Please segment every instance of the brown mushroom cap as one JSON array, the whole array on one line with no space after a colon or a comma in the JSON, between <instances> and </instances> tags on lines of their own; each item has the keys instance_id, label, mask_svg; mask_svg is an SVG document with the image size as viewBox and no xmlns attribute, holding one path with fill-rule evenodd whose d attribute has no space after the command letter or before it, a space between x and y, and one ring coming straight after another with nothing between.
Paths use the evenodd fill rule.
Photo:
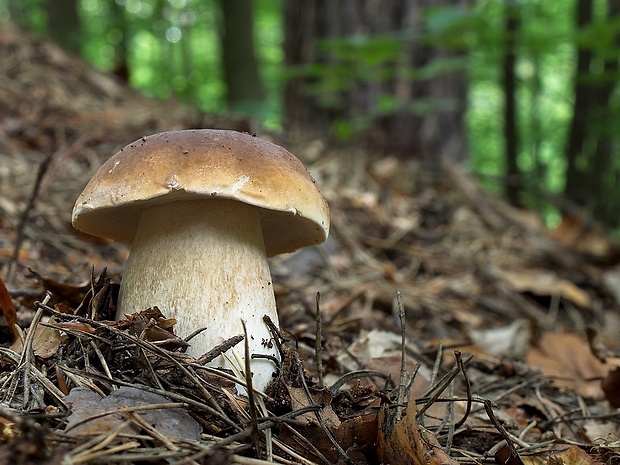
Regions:
<instances>
[{"instance_id":1,"label":"brown mushroom cap","mask_svg":"<svg viewBox=\"0 0 620 465\"><path fill-rule=\"evenodd\" d=\"M76 228L90 234L132 243L142 210L152 205L175 201L203 199L232 199L259 207L266 251L268 256L291 252L301 247L318 244L326 239L329 229L329 210L315 183L301 162L284 148L251 135L234 131L199 129L165 132L142 138L128 145L108 160L93 176L77 200L73 210L72 221Z\"/></svg>"}]
</instances>

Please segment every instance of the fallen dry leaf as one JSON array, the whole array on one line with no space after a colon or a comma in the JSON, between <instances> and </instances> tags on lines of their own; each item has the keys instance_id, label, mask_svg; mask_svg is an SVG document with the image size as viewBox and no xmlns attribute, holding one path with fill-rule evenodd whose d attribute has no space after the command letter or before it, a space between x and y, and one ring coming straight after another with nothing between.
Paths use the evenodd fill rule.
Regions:
<instances>
[{"instance_id":1,"label":"fallen dry leaf","mask_svg":"<svg viewBox=\"0 0 620 465\"><path fill-rule=\"evenodd\" d=\"M522 460L525 465L602 465L601 463L582 449L574 445L566 445L559 450L555 450L550 454L542 454L526 456L522 456ZM558 449L556 445L554 449Z\"/></svg>"},{"instance_id":2,"label":"fallen dry leaf","mask_svg":"<svg viewBox=\"0 0 620 465\"><path fill-rule=\"evenodd\" d=\"M16 326L17 322L17 315L10 295L2 279L0 277L0 308L9 328L13 335L13 341L19 340L19 338Z\"/></svg>"},{"instance_id":3,"label":"fallen dry leaf","mask_svg":"<svg viewBox=\"0 0 620 465\"><path fill-rule=\"evenodd\" d=\"M617 439L620 435L620 425L611 421L602 421L596 417L592 419L588 420L584 423L584 432L586 436L592 443L596 443L600 445L606 444L616 444L616 447L620 445Z\"/></svg>"},{"instance_id":4,"label":"fallen dry leaf","mask_svg":"<svg viewBox=\"0 0 620 465\"><path fill-rule=\"evenodd\" d=\"M122 414L112 412L124 407L134 407L147 406L155 404L169 404L170 400L163 396L132 387L121 387L103 398L86 387L78 387L72 389L65 401L71 408L71 414L67 417L66 433L76 437L113 430L119 427L126 419ZM163 435L169 437L175 437L199 441L202 428L186 411L180 408L158 408L147 410L137 410L136 413L144 420ZM111 414L96 418L92 417L109 411Z\"/></svg>"},{"instance_id":5,"label":"fallen dry leaf","mask_svg":"<svg viewBox=\"0 0 620 465\"><path fill-rule=\"evenodd\" d=\"M60 330L72 331L76 331L85 333L90 334L95 334L95 329L90 325L85 323L75 322L64 322L62 323L54 323L53 326Z\"/></svg>"},{"instance_id":6,"label":"fallen dry leaf","mask_svg":"<svg viewBox=\"0 0 620 465\"><path fill-rule=\"evenodd\" d=\"M309 406L314 403L324 406L318 412L326 427L333 433L341 423L331 406L332 396L327 390L312 392L313 400L309 400L304 389L287 386L286 388L290 397L292 410L297 410ZM339 457L337 453L321 425L317 417L315 412L309 412L297 417L297 419L305 423L296 428L311 444L324 454L327 459L331 462L336 462ZM308 456L318 459L312 450L306 449L304 444L297 444L298 442L294 435L290 435L288 430L283 430L281 436L283 441L293 446L301 447L305 449L304 453Z\"/></svg>"},{"instance_id":7,"label":"fallen dry leaf","mask_svg":"<svg viewBox=\"0 0 620 465\"><path fill-rule=\"evenodd\" d=\"M517 453L510 447L504 441L504 445L497 449L494 455L495 459L498 464L507 465L525 465L520 455ZM556 465L561 465L560 463Z\"/></svg>"},{"instance_id":8,"label":"fallen dry leaf","mask_svg":"<svg viewBox=\"0 0 620 465\"><path fill-rule=\"evenodd\" d=\"M606 400L615 408L620 408L620 367L616 366L611 370L602 382L602 389L605 394Z\"/></svg>"},{"instance_id":9,"label":"fallen dry leaf","mask_svg":"<svg viewBox=\"0 0 620 465\"><path fill-rule=\"evenodd\" d=\"M556 228L548 231L548 235L565 246L581 253L591 255L597 257L603 257L610 256L613 251L614 247L603 227L600 223L592 222L590 216L578 214L576 215L564 215Z\"/></svg>"},{"instance_id":10,"label":"fallen dry leaf","mask_svg":"<svg viewBox=\"0 0 620 465\"><path fill-rule=\"evenodd\" d=\"M586 338L571 333L553 333L549 332L542 335L536 346L526 356L527 363L540 368L543 373L554 378L554 383L559 387L574 389L584 397L598 399L604 398L600 380L607 376L609 368L599 360L591 351Z\"/></svg>"},{"instance_id":11,"label":"fallen dry leaf","mask_svg":"<svg viewBox=\"0 0 620 465\"><path fill-rule=\"evenodd\" d=\"M577 306L584 308L590 307L591 300L587 292L581 289L573 283L567 280L560 278L552 271L531 269L522 272L505 270L495 267L492 271L493 275L506 283L516 292L530 292L537 295L544 296L550 296L557 295L570 301Z\"/></svg>"},{"instance_id":12,"label":"fallen dry leaf","mask_svg":"<svg viewBox=\"0 0 620 465\"><path fill-rule=\"evenodd\" d=\"M509 325L496 328L486 329L470 329L467 333L474 344L488 354L498 357L508 357L518 359L522 359L526 354L530 347L530 342L532 335L532 330L530 322L524 319L516 320Z\"/></svg>"},{"instance_id":13,"label":"fallen dry leaf","mask_svg":"<svg viewBox=\"0 0 620 465\"><path fill-rule=\"evenodd\" d=\"M49 278L47 278L32 270L30 271L40 279L45 289L51 292L55 299L66 302L72 306L76 306L80 304L88 290L91 288L91 284L90 280L77 284L69 283L65 283Z\"/></svg>"},{"instance_id":14,"label":"fallen dry leaf","mask_svg":"<svg viewBox=\"0 0 620 465\"><path fill-rule=\"evenodd\" d=\"M312 399L308 399L305 389L288 386L286 388L290 396L292 410L297 410L317 403L323 407L318 412L323 422L319 421L315 412L309 412L297 417L297 420L303 421L304 425L298 425L294 428L305 437L315 448L319 450L328 461L334 463L341 459L332 442L325 432L325 428L329 429L336 441L347 453L362 454L373 453L378 429L377 418L377 413L372 410L380 405L381 399L377 397L369 404L365 402L365 408L371 411L366 414L361 414L349 419L340 419L332 407L333 396L327 389L319 390L311 389ZM315 453L286 429L282 429L280 436L282 440L290 445L304 450L304 456L319 459ZM348 392L348 398L353 402L359 393L363 398L364 388L359 391L353 389Z\"/></svg>"},{"instance_id":15,"label":"fallen dry leaf","mask_svg":"<svg viewBox=\"0 0 620 465\"><path fill-rule=\"evenodd\" d=\"M370 332L362 331L357 339L337 356L338 362L351 371L358 370L360 365L368 369L374 370L391 376L393 380L399 378L401 367L401 336L395 333L381 330L371 330ZM415 361L408 357L407 362L407 369L411 374L415 369ZM425 369L421 375L430 375Z\"/></svg>"},{"instance_id":16,"label":"fallen dry leaf","mask_svg":"<svg viewBox=\"0 0 620 465\"><path fill-rule=\"evenodd\" d=\"M401 420L396 422L395 410L389 410L387 406L381 409L379 415L379 430L377 440L377 455L380 462L395 465L454 465L458 463L447 455L442 449L434 435L428 430L421 428L416 421L416 402L410 399Z\"/></svg>"},{"instance_id":17,"label":"fallen dry leaf","mask_svg":"<svg viewBox=\"0 0 620 465\"><path fill-rule=\"evenodd\" d=\"M35 355L41 358L46 359L55 355L62 341L62 338L58 330L49 326L39 324L36 327L32 347ZM11 349L16 352L21 353L23 345L21 339L17 339L11 346ZM54 323L53 319L50 319L50 323Z\"/></svg>"},{"instance_id":18,"label":"fallen dry leaf","mask_svg":"<svg viewBox=\"0 0 620 465\"><path fill-rule=\"evenodd\" d=\"M176 322L176 319L169 319L164 317L158 307L154 307L143 311L128 315L123 319L113 324L120 329L128 329L133 334L147 341L156 342L159 346L172 350L182 347L187 347L190 345L181 338L175 335L171 330Z\"/></svg>"}]
</instances>

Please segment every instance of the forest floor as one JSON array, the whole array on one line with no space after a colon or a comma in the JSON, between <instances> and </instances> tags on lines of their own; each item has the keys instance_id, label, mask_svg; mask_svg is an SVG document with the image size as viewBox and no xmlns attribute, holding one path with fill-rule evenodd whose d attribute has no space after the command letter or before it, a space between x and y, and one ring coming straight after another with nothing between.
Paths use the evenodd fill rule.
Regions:
<instances>
[{"instance_id":1,"label":"forest floor","mask_svg":"<svg viewBox=\"0 0 620 465\"><path fill-rule=\"evenodd\" d=\"M142 136L167 130L203 127L253 130L247 121L206 115L174 103L148 100L112 77L98 72L46 42L3 24L0 32L0 261L8 295L0 288L0 305L6 320L0 328L0 462L17 464L104 463L303 463L375 463L440 464L497 462L502 464L619 463L620 272L618 246L586 221L566 220L557 230L547 230L534 213L518 211L479 189L471 176L457 166L445 165L441 173L428 172L412 162L375 156L360 147L332 146L326 140L261 134L286 147L304 161L330 204L332 227L328 243L271 261L283 336L287 339L281 382L264 398L248 399L236 395L234 383L185 355L160 316L144 312L120 324L105 320L114 309L121 272L129 251L126 246L79 233L69 224L73 203L94 170L119 149ZM13 319L21 329L13 332Z\"/></svg>"}]
</instances>

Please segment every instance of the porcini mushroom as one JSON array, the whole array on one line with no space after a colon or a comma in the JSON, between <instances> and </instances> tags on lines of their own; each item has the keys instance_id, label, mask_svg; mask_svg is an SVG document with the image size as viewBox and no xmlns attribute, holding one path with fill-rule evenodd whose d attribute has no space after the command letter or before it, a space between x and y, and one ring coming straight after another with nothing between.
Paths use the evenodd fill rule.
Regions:
<instances>
[{"instance_id":1,"label":"porcini mushroom","mask_svg":"<svg viewBox=\"0 0 620 465\"><path fill-rule=\"evenodd\" d=\"M226 339L243 333L241 319L247 324L250 353L280 357L262 317L266 314L277 325L278 319L267 257L323 242L329 231L329 210L315 183L301 162L284 148L248 134L232 131L202 129L165 132L141 138L122 149L105 163L93 176L77 200L73 210L72 221L76 228L88 233L130 243L132 248L122 278L117 318L157 305L166 316L178 320L174 331L183 338L202 327L209 328L191 341L190 354L198 357ZM260 357L251 362L254 386L264 389L276 371L274 361ZM226 367L225 361L219 356L211 365Z\"/></svg>"}]
</instances>

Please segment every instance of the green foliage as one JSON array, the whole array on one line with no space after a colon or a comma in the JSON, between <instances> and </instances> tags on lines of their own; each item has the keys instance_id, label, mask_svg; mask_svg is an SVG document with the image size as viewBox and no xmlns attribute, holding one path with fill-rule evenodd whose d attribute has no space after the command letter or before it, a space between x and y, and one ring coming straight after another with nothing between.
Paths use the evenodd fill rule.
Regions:
<instances>
[{"instance_id":1,"label":"green foliage","mask_svg":"<svg viewBox=\"0 0 620 465\"><path fill-rule=\"evenodd\" d=\"M221 68L219 41L219 6L216 0L78 0L83 28L82 55L102 71L113 71L127 61L132 85L146 94L158 98L174 98L207 111L216 112L225 110L225 88ZM267 85L268 97L263 107L247 109L249 113L259 118L268 128L279 128L280 91L282 79L281 65L283 58L281 49L282 31L280 10L282 0L255 0L255 29L264 78ZM51 0L0 0L0 17L12 20L38 33L45 33L47 25L42 2Z\"/></svg>"},{"instance_id":2,"label":"green foliage","mask_svg":"<svg viewBox=\"0 0 620 465\"><path fill-rule=\"evenodd\" d=\"M470 7L452 6L431 7L425 10L422 27L371 36L361 35L323 40L317 45L321 60L295 69L284 69L281 44L283 32L281 11L283 0L255 0L256 36L268 98L263 106L246 110L272 129L280 126L281 91L285 80L300 75L310 78L309 92L324 108L339 109L346 105L346 94L357 86L374 86L376 98L374 107L364 114L345 115L335 121L332 130L338 138L349 139L369 127L376 119L404 110L421 116L450 103L426 98L403 104L384 84L396 79L413 83L432 80L447 72L466 72L470 82L467 118L469 133L470 162L474 170L484 175L486 187L498 191L502 190L501 176L505 171L502 121L503 97L500 85L501 63L505 41L504 8L507 0L479 0ZM83 29L83 55L102 70L111 71L127 59L131 70L131 84L149 95L161 98L173 97L207 111L225 110L225 89L221 70L218 34L220 8L215 0L79 0ZM618 72L604 69L605 60L617 60L620 19L607 20L604 0L595 0L595 21L578 34L574 27L575 0L514 0L513 5L521 20L521 29L517 35L518 125L520 130L519 165L533 191L561 192L564 182L567 131L572 113L576 47L589 49L596 56L589 76L576 77L582 81L603 85L618 82ZM0 0L0 19L11 19L39 33L45 33L44 0ZM589 122L597 133L613 139L620 120L620 94L614 92L607 108ZM407 65L409 48L413 41L446 51L441 57L416 68ZM615 176L620 164L620 159L614 161L606 176ZM544 209L543 203L534 196L530 200L537 208ZM588 158L582 158L583 169L588 171Z\"/></svg>"},{"instance_id":3,"label":"green foliage","mask_svg":"<svg viewBox=\"0 0 620 465\"><path fill-rule=\"evenodd\" d=\"M429 100L417 100L413 105L400 102L381 84L396 78L411 82L432 80L447 72L466 72L470 79L469 105L467 116L469 132L470 162L474 170L482 174L487 187L498 192L503 191L504 155L503 123L502 118L504 101L500 81L501 66L507 34L504 22L505 1L479 1L470 9L457 6L432 7L425 11L423 26L415 31L402 31L374 36L353 36L322 41L319 50L324 59L294 72L311 78L310 92L321 105L335 110L346 106L346 94L357 86L369 85L378 90L374 107L364 114L354 114L336 121L331 129L339 138L351 138L368 128L376 118L402 111L423 115L447 103ZM521 28L517 36L518 124L521 138L519 149L518 162L529 192L538 193L525 198L528 204L544 212L550 220L556 213L538 194L544 192L550 194L562 192L566 165L564 155L572 108L575 53L577 45L590 48L600 60L617 59L620 21L607 21L604 14L590 27L577 35L574 28L574 0L557 0L550 2L523 0L512 3L521 21ZM418 68L404 66L409 45L413 40L447 52L438 58ZM601 72L588 76L601 82L616 82L620 76ZM590 121L602 130L617 127L598 121ZM620 97L616 94L609 107L617 108Z\"/></svg>"}]
</instances>

